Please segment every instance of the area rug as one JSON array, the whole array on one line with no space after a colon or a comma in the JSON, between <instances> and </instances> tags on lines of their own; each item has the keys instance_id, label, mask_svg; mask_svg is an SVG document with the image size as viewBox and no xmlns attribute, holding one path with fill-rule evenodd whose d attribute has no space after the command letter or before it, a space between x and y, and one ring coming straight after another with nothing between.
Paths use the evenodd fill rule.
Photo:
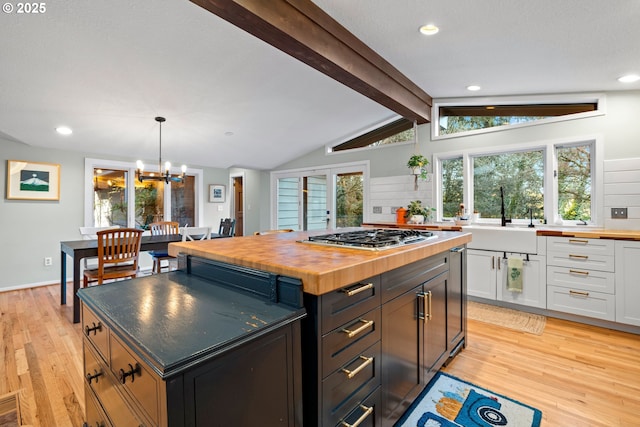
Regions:
<instances>
[{"instance_id":1,"label":"area rug","mask_svg":"<svg viewBox=\"0 0 640 427\"><path fill-rule=\"evenodd\" d=\"M541 315L534 314L517 310L469 301L467 309L468 318L491 324L537 335L542 335L546 324L546 317Z\"/></svg>"},{"instance_id":2,"label":"area rug","mask_svg":"<svg viewBox=\"0 0 640 427\"><path fill-rule=\"evenodd\" d=\"M519 427L536 427L540 426L542 414L540 410L534 408L459 379L443 372L438 372L427 388L414 402L400 420L396 423L394 427L485 427L496 426Z\"/></svg>"}]
</instances>

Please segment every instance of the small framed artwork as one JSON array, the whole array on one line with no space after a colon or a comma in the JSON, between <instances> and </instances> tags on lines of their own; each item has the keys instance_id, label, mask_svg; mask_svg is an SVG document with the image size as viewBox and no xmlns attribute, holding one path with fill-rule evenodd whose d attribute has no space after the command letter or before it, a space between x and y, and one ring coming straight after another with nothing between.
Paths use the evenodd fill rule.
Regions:
<instances>
[{"instance_id":1,"label":"small framed artwork","mask_svg":"<svg viewBox=\"0 0 640 427\"><path fill-rule=\"evenodd\" d=\"M15 160L7 160L7 190L6 199L27 200L58 201L60 196L60 164L34 162Z\"/></svg>"},{"instance_id":2,"label":"small framed artwork","mask_svg":"<svg viewBox=\"0 0 640 427\"><path fill-rule=\"evenodd\" d=\"M223 185L212 184L210 185L209 186L209 202L218 203L225 202L225 186Z\"/></svg>"}]
</instances>

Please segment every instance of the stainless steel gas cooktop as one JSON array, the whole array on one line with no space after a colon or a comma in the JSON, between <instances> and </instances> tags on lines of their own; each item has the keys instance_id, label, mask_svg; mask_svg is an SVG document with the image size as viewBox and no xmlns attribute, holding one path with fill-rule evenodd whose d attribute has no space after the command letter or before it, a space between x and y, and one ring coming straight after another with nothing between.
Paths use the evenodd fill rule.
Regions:
<instances>
[{"instance_id":1,"label":"stainless steel gas cooktop","mask_svg":"<svg viewBox=\"0 0 640 427\"><path fill-rule=\"evenodd\" d=\"M419 230L405 229L369 229L334 233L314 236L310 236L307 240L303 240L300 242L337 247L346 247L358 249L373 250L382 250L395 248L414 243L422 242L428 239L437 237L432 232Z\"/></svg>"}]
</instances>

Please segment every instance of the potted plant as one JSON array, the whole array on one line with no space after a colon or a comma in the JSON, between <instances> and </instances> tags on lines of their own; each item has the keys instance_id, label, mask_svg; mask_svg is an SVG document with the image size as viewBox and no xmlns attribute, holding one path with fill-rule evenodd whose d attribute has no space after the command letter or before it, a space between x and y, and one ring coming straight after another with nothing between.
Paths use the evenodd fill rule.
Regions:
<instances>
[{"instance_id":1,"label":"potted plant","mask_svg":"<svg viewBox=\"0 0 640 427\"><path fill-rule=\"evenodd\" d=\"M414 175L422 179L427 179L427 172L426 167L429 163L428 159L424 156L420 154L415 154L410 157L407 163L408 168L412 169Z\"/></svg>"},{"instance_id":2,"label":"potted plant","mask_svg":"<svg viewBox=\"0 0 640 427\"><path fill-rule=\"evenodd\" d=\"M435 210L435 208L430 208L426 206L423 206L421 200L417 200L413 201L410 201L406 211L406 216L408 219L408 223L413 224L422 224L429 221L432 214Z\"/></svg>"}]
</instances>

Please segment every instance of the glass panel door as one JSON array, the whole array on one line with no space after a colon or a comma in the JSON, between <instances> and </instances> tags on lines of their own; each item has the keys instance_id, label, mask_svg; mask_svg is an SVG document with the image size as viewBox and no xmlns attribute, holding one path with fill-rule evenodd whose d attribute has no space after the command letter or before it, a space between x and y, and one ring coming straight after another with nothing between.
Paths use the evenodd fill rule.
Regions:
<instances>
[{"instance_id":1,"label":"glass panel door","mask_svg":"<svg viewBox=\"0 0 640 427\"><path fill-rule=\"evenodd\" d=\"M276 228L280 229L287 228L297 230L301 230L298 209L299 205L300 181L299 177L286 177L277 179L276 199L277 201L277 223Z\"/></svg>"},{"instance_id":2,"label":"glass panel door","mask_svg":"<svg viewBox=\"0 0 640 427\"><path fill-rule=\"evenodd\" d=\"M319 230L328 228L329 219L328 216L329 213L327 205L327 175L316 175L312 176L306 176L302 177L303 183L303 222L304 226L303 230Z\"/></svg>"}]
</instances>

